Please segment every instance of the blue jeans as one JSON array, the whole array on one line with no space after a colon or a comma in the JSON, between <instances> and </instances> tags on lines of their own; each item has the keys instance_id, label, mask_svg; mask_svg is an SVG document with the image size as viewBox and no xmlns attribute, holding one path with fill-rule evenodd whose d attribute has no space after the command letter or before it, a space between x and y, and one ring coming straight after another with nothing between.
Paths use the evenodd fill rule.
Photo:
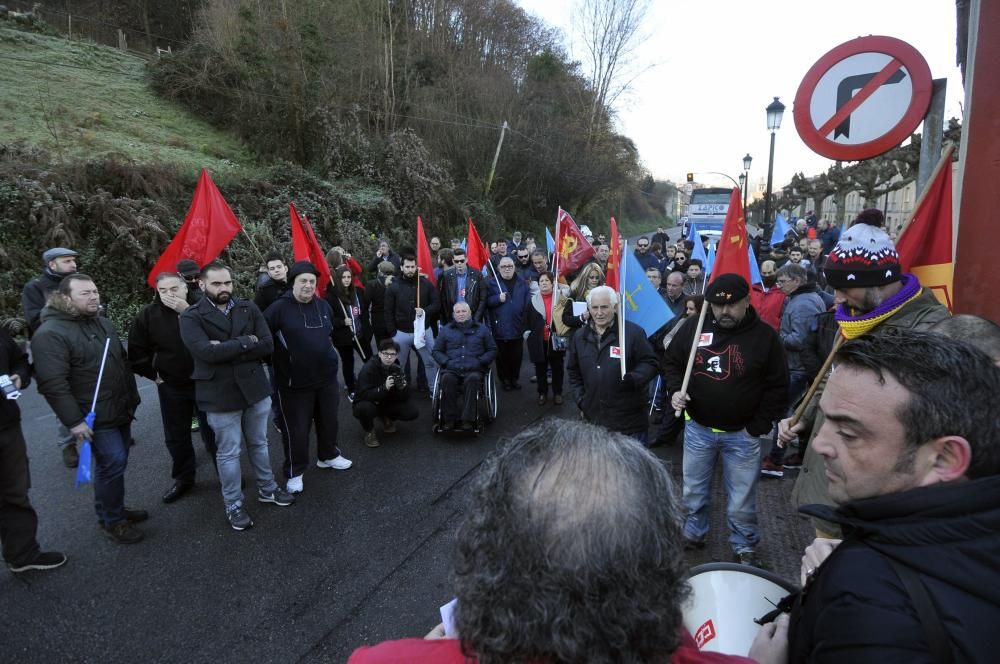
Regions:
<instances>
[{"instance_id":1,"label":"blue jeans","mask_svg":"<svg viewBox=\"0 0 1000 664\"><path fill-rule=\"evenodd\" d=\"M434 344L434 335L429 325L425 330L425 344L423 348L415 349L423 363L428 386L432 389L438 368L431 355ZM401 367L407 367L410 350L413 346L414 332L397 331L392 339L400 346L399 360Z\"/></svg>"},{"instance_id":2,"label":"blue jeans","mask_svg":"<svg viewBox=\"0 0 1000 664\"><path fill-rule=\"evenodd\" d=\"M120 427L94 429L91 445L93 452L93 477L95 510L99 521L106 526L111 526L124 521L124 474L127 464L131 442L130 425Z\"/></svg>"},{"instance_id":3,"label":"blue jeans","mask_svg":"<svg viewBox=\"0 0 1000 664\"><path fill-rule=\"evenodd\" d=\"M690 419L685 425L683 468L683 500L687 515L684 527L684 536L693 540L703 540L709 531L711 487L716 457L721 457L727 501L727 520L731 534L729 540L735 553L752 551L760 539L756 511L756 488L759 477L760 447L758 440L744 431L718 433Z\"/></svg>"},{"instance_id":4,"label":"blue jeans","mask_svg":"<svg viewBox=\"0 0 1000 664\"><path fill-rule=\"evenodd\" d=\"M278 487L274 479L268 452L267 425L271 404L270 398L266 397L244 410L207 413L208 422L215 433L217 448L217 463L223 497L227 510L243 503L240 462L241 440L245 434L249 459L256 475L258 488L266 492L272 492Z\"/></svg>"}]
</instances>

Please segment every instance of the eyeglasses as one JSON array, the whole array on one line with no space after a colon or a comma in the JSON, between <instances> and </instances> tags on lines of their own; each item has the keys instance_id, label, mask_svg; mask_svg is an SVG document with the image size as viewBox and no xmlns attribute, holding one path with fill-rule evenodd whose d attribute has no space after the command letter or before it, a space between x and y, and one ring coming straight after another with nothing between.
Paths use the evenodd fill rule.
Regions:
<instances>
[{"instance_id":1,"label":"eyeglasses","mask_svg":"<svg viewBox=\"0 0 1000 664\"><path fill-rule=\"evenodd\" d=\"M466 259L453 259L453 263L458 264L462 264L466 263Z\"/></svg>"},{"instance_id":2,"label":"eyeglasses","mask_svg":"<svg viewBox=\"0 0 1000 664\"><path fill-rule=\"evenodd\" d=\"M396 357L399 354L395 351L379 351L379 355L383 357L388 358Z\"/></svg>"},{"instance_id":3,"label":"eyeglasses","mask_svg":"<svg viewBox=\"0 0 1000 664\"><path fill-rule=\"evenodd\" d=\"M526 254L524 255L517 255L517 258L520 259L527 259L528 257L528 255Z\"/></svg>"},{"instance_id":4,"label":"eyeglasses","mask_svg":"<svg viewBox=\"0 0 1000 664\"><path fill-rule=\"evenodd\" d=\"M638 248L646 248L650 245L646 244L637 244Z\"/></svg>"},{"instance_id":5,"label":"eyeglasses","mask_svg":"<svg viewBox=\"0 0 1000 664\"><path fill-rule=\"evenodd\" d=\"M793 280L788 278L782 277L776 279L776 284L782 285L781 284L789 283Z\"/></svg>"}]
</instances>

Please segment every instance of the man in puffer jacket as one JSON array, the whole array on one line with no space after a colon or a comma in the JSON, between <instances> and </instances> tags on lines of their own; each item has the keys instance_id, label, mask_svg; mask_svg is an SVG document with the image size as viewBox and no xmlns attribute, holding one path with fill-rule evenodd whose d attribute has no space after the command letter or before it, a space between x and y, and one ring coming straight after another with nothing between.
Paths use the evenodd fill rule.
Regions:
<instances>
[{"instance_id":1,"label":"man in puffer jacket","mask_svg":"<svg viewBox=\"0 0 1000 664\"><path fill-rule=\"evenodd\" d=\"M458 404L462 403L460 428L465 431L472 430L477 417L478 395L483 375L497 354L497 346L489 330L471 317L471 310L468 303L460 302L453 306L453 322L443 327L434 345L433 356L441 371L442 431L453 430L459 417ZM459 401L460 385L464 401Z\"/></svg>"}]
</instances>

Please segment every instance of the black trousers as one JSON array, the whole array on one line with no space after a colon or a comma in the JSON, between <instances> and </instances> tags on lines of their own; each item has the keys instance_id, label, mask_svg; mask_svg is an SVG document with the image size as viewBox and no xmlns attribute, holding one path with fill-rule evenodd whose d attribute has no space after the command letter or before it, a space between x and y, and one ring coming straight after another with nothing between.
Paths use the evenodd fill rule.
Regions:
<instances>
[{"instance_id":1,"label":"black trousers","mask_svg":"<svg viewBox=\"0 0 1000 664\"><path fill-rule=\"evenodd\" d=\"M346 388L350 392L354 392L355 388L354 357L356 352L360 355L363 363L367 361L371 356L370 350L367 347L363 339L360 343L360 347L352 341L351 345L335 346L341 359L342 374ZM370 339L367 344L370 345Z\"/></svg>"},{"instance_id":2,"label":"black trousers","mask_svg":"<svg viewBox=\"0 0 1000 664\"><path fill-rule=\"evenodd\" d=\"M163 426L165 443L172 460L171 476L176 482L191 483L195 482L196 458L192 440L191 422L193 417L197 417L199 422L199 432L206 450L215 464L217 447L214 432L208 424L205 413L197 409L194 383L187 386L163 382L157 386L159 397L161 418Z\"/></svg>"},{"instance_id":3,"label":"black trousers","mask_svg":"<svg viewBox=\"0 0 1000 664\"><path fill-rule=\"evenodd\" d=\"M518 382L523 356L523 339L519 338L515 340L496 340L498 351L496 359L496 363L499 380L501 384L508 384Z\"/></svg>"},{"instance_id":4,"label":"black trousers","mask_svg":"<svg viewBox=\"0 0 1000 664\"><path fill-rule=\"evenodd\" d=\"M478 403L478 392L482 383L482 374L474 371L461 374L445 369L440 373L442 417L444 422L454 422L460 419L466 422L474 422L478 419L477 415ZM460 401L460 392L462 397Z\"/></svg>"},{"instance_id":5,"label":"black trousers","mask_svg":"<svg viewBox=\"0 0 1000 664\"><path fill-rule=\"evenodd\" d=\"M39 552L39 547L36 540L37 526L37 516L28 498L30 480L26 445L19 423L0 429L0 541L4 560L13 565L25 564L32 561Z\"/></svg>"},{"instance_id":6,"label":"black trousers","mask_svg":"<svg viewBox=\"0 0 1000 664\"><path fill-rule=\"evenodd\" d=\"M319 460L330 460L341 454L337 445L338 431L339 388L335 379L327 385L313 390L293 390L279 387L278 392L284 427L284 436L285 460L283 466L284 478L289 478L303 475L309 463L309 438L314 421L316 426L317 452Z\"/></svg>"},{"instance_id":7,"label":"black trousers","mask_svg":"<svg viewBox=\"0 0 1000 664\"><path fill-rule=\"evenodd\" d=\"M353 414L360 422L363 429L366 433L371 432L374 428L375 417L387 418L392 420L409 421L417 419L419 413L415 404L410 401L410 393L407 389L400 391L393 391L391 399L387 397L378 403L371 401L358 401L353 404Z\"/></svg>"},{"instance_id":8,"label":"black trousers","mask_svg":"<svg viewBox=\"0 0 1000 664\"><path fill-rule=\"evenodd\" d=\"M565 351L553 351L547 342L545 362L538 362L534 363L536 374L536 382L539 395L546 395L548 387L547 373L550 367L552 371L552 391L554 395L561 395L563 391L564 375L564 363Z\"/></svg>"}]
</instances>

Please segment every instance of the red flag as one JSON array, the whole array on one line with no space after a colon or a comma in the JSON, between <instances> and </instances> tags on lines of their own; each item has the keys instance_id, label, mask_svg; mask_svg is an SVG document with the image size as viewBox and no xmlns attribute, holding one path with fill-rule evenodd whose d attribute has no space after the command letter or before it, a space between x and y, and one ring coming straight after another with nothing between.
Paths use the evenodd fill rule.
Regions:
<instances>
[{"instance_id":1,"label":"red flag","mask_svg":"<svg viewBox=\"0 0 1000 664\"><path fill-rule=\"evenodd\" d=\"M466 253L468 266L478 271L481 271L489 259L489 254L488 250L482 241L470 216L468 228Z\"/></svg>"},{"instance_id":2,"label":"red flag","mask_svg":"<svg viewBox=\"0 0 1000 664\"><path fill-rule=\"evenodd\" d=\"M423 273L432 284L436 286L436 278L434 272L434 265L428 243L426 239L421 217L417 216L417 221L416 250L417 254L416 259L419 272Z\"/></svg>"},{"instance_id":3,"label":"red flag","mask_svg":"<svg viewBox=\"0 0 1000 664\"><path fill-rule=\"evenodd\" d=\"M201 175L190 207L183 223L174 238L168 245L148 275L147 281L150 286L155 288L155 277L162 272L176 272L178 262L183 259L192 259L201 267L218 257L221 252L243 228L204 168Z\"/></svg>"},{"instance_id":4,"label":"red flag","mask_svg":"<svg viewBox=\"0 0 1000 664\"><path fill-rule=\"evenodd\" d=\"M293 203L289 202L289 209L291 221L293 257L294 261L310 261L319 273L317 280L317 292L320 298L325 296L326 289L332 282L332 275L324 253L318 242L313 229L305 216L298 213Z\"/></svg>"},{"instance_id":5,"label":"red flag","mask_svg":"<svg viewBox=\"0 0 1000 664\"><path fill-rule=\"evenodd\" d=\"M610 251L607 266L607 273L605 279L605 285L613 288L616 292L620 291L620 273L621 249L616 219L611 216L610 225L610 232L611 236Z\"/></svg>"},{"instance_id":6,"label":"red flag","mask_svg":"<svg viewBox=\"0 0 1000 664\"><path fill-rule=\"evenodd\" d=\"M577 270L595 255L594 249L584 236L570 215L560 208L558 213L556 225L557 229L556 244L556 250L558 258L558 269L560 273L567 274Z\"/></svg>"},{"instance_id":7,"label":"red flag","mask_svg":"<svg viewBox=\"0 0 1000 664\"><path fill-rule=\"evenodd\" d=\"M911 221L906 227L896 244L903 270L916 274L922 285L931 289L940 302L951 310L953 303L953 281L954 263L952 250L953 244L952 195L952 171L951 150L942 157L944 163L937 170L936 176L928 184L914 213Z\"/></svg>"},{"instance_id":8,"label":"red flag","mask_svg":"<svg viewBox=\"0 0 1000 664\"><path fill-rule=\"evenodd\" d=\"M733 188L716 255L712 268L710 283L720 275L730 273L740 275L750 284L751 282L747 230L741 203L741 193L739 188Z\"/></svg>"}]
</instances>

